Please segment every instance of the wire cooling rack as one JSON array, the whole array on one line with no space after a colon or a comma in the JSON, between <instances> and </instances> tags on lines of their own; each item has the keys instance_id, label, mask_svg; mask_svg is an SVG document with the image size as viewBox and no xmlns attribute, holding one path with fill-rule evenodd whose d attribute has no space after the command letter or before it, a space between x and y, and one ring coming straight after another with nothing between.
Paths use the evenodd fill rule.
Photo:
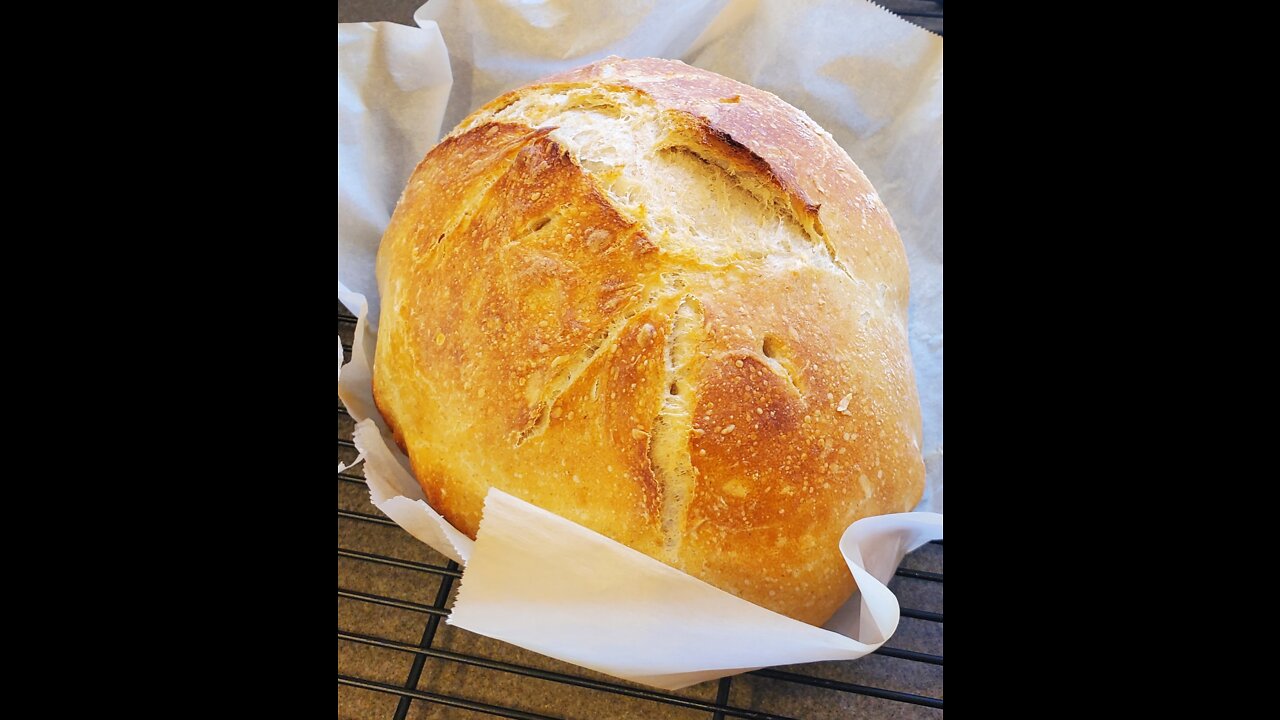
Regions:
<instances>
[{"instance_id":1,"label":"wire cooling rack","mask_svg":"<svg viewBox=\"0 0 1280 720\"><path fill-rule=\"evenodd\" d=\"M942 714L942 542L932 543L908 556L890 586L900 598L903 619L889 646L864 659L765 669L669 693L622 681L443 624L462 573L459 567L404 532L369 503L362 464L338 474L338 696L339 718L464 718L501 717L525 720L581 720L600 718L736 718L768 720L843 718L847 717L940 718ZM338 402L337 459L349 464L358 456L350 437L354 422ZM355 320L339 302L336 322L348 361Z\"/></svg>"},{"instance_id":2,"label":"wire cooling rack","mask_svg":"<svg viewBox=\"0 0 1280 720\"><path fill-rule=\"evenodd\" d=\"M338 475L338 714L340 719L473 719L497 717L532 720L748 718L754 720L825 720L829 718L942 718L943 543L931 543L908 556L890 585L902 604L902 620L889 645L860 660L770 668L668 692L628 683L444 624L462 572L458 566L408 535L370 504L361 464ZM339 22L386 20L408 23L421 0L339 0ZM879 4L940 36L943 32L943 0L878 0ZM349 464L358 456L351 439L353 421L338 402L337 459ZM339 302L336 322L348 361L355 320Z\"/></svg>"}]
</instances>

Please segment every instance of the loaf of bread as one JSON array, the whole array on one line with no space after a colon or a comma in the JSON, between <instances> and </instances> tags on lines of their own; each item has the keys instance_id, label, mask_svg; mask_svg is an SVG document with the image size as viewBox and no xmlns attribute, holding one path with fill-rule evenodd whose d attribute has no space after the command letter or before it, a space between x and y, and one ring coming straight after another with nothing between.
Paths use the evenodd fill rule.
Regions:
<instances>
[{"instance_id":1,"label":"loaf of bread","mask_svg":"<svg viewBox=\"0 0 1280 720\"><path fill-rule=\"evenodd\" d=\"M609 58L508 93L476 111L431 150L412 175L382 241L376 266L382 305L374 369L375 398L432 506L460 530L475 537L487 489L495 486L763 607L820 625L849 597L855 586L837 545L844 529L858 518L912 509L922 494L921 419L907 339L908 272L904 249L889 214L865 176L829 135L804 113L766 92L676 61Z\"/></svg>"}]
</instances>

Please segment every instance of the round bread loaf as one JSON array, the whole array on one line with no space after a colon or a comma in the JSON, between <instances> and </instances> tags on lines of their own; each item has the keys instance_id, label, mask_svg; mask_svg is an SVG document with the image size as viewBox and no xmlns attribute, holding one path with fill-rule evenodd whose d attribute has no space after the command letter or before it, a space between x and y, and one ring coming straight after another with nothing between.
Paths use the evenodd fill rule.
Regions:
<instances>
[{"instance_id":1,"label":"round bread loaf","mask_svg":"<svg viewBox=\"0 0 1280 720\"><path fill-rule=\"evenodd\" d=\"M412 175L382 241L376 266L382 305L374 369L375 397L432 505L458 529L474 537L491 486L561 515L749 601L806 622L821 624L849 597L855 586L837 545L845 528L860 517L911 510L922 495L921 420L907 338L908 268L894 223L866 177L829 135L803 113L771 94L670 59L607 59L508 93L478 110L431 150Z\"/></svg>"}]
</instances>

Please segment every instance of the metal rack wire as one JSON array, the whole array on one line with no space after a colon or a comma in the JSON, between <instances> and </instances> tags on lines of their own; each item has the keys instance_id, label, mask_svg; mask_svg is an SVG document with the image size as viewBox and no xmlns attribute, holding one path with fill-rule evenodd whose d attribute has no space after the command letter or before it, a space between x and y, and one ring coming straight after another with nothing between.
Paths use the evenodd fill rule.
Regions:
<instances>
[{"instance_id":1,"label":"metal rack wire","mask_svg":"<svg viewBox=\"0 0 1280 720\"><path fill-rule=\"evenodd\" d=\"M369 504L361 465L339 474L339 564L339 713L341 717L417 718L436 717L501 717L525 720L561 720L572 717L746 718L754 720L790 720L798 715L771 711L773 700L810 718L847 717L854 708L869 717L940 717L942 708L941 611L917 609L918 605L941 608L943 573L919 567L915 559L941 570L941 540L911 555L891 585L902 601L904 621L890 646L863 660L766 669L674 692L664 692L610 678L443 625L461 572L459 567L410 537ZM352 419L338 402L338 458L349 463L357 456L351 439ZM339 303L338 327L348 361L355 320ZM482 674L453 677L443 668L466 668ZM916 679L911 690L887 687L909 676ZM896 662L871 666L877 656ZM905 638L922 649L901 648ZM567 697L570 687L589 692ZM453 637L447 644L440 640L445 632ZM510 677L494 681L494 673ZM387 702L370 701L370 694Z\"/></svg>"}]
</instances>

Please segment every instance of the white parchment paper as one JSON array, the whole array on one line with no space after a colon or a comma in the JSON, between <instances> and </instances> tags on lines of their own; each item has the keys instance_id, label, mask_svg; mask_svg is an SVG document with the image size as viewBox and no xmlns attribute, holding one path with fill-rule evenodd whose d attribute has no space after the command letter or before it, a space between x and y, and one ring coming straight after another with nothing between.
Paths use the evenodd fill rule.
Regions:
<instances>
[{"instance_id":1,"label":"white parchment paper","mask_svg":"<svg viewBox=\"0 0 1280 720\"><path fill-rule=\"evenodd\" d=\"M381 233L412 169L445 128L505 90L609 55L674 57L770 91L806 111L835 137L871 179L899 226L911 266L911 344L922 401L927 488L918 510L942 511L942 288L942 40L866 2L715 0L696 2L553 0L537 3L434 0L416 13L417 29L385 23L339 24L338 99L339 299L359 316L351 363L339 369L339 394L357 422L354 440L362 455L373 503L411 534L467 567L449 623L599 671L669 689L768 665L859 657L877 649L897 628L898 602L884 585L905 553L942 534L942 517L929 511L859 520L844 535L840 547L861 590L825 627L815 628L745 602L633 550L500 491L490 491L477 541L465 537L428 506L403 454L395 447L372 401L370 378L378 305L372 267Z\"/></svg>"}]
</instances>

